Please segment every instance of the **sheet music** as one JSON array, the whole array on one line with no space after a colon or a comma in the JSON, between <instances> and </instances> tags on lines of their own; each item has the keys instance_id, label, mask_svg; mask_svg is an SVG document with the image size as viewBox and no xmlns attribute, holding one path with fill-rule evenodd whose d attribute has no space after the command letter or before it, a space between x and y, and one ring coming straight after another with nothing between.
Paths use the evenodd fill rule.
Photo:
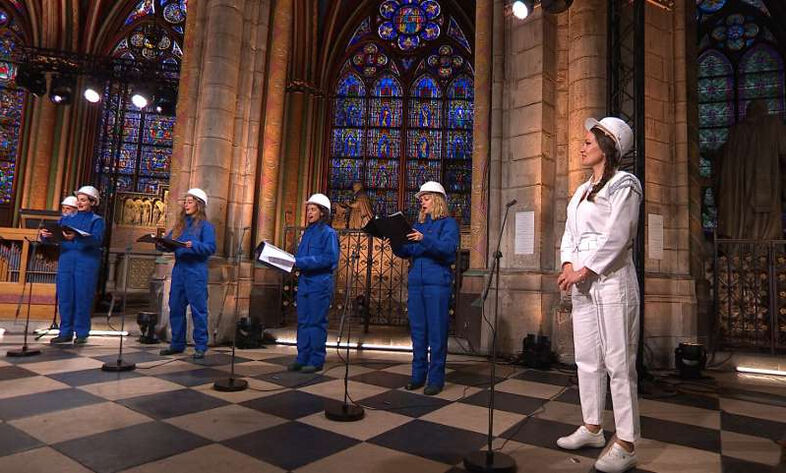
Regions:
<instances>
[{"instance_id":1,"label":"sheet music","mask_svg":"<svg viewBox=\"0 0 786 473\"><path fill-rule=\"evenodd\" d=\"M535 229L534 226L534 211L526 211L522 212L516 212L515 227L515 255L530 255L534 254Z\"/></svg>"},{"instance_id":2,"label":"sheet music","mask_svg":"<svg viewBox=\"0 0 786 473\"><path fill-rule=\"evenodd\" d=\"M295 263L295 256L269 243L265 242L258 259L261 262L279 269L288 273L291 273Z\"/></svg>"}]
</instances>

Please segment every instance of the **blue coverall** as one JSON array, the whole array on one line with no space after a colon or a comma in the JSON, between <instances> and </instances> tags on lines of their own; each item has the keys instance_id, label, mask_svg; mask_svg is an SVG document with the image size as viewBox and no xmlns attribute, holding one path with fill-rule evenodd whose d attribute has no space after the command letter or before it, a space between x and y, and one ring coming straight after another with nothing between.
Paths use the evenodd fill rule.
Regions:
<instances>
[{"instance_id":1,"label":"blue coverall","mask_svg":"<svg viewBox=\"0 0 786 473\"><path fill-rule=\"evenodd\" d=\"M297 346L298 350L297 363L304 366L322 367L326 358L327 316L334 289L334 272L338 265L339 255L338 238L334 229L324 222L317 222L308 226L303 235L296 254L296 265L300 272L298 281L297 302L298 327L297 334Z\"/></svg>"},{"instance_id":2,"label":"blue coverall","mask_svg":"<svg viewBox=\"0 0 786 473\"><path fill-rule=\"evenodd\" d=\"M75 331L77 338L86 338L89 334L91 323L91 313L95 295L101 261L101 249L105 228L105 220L91 211L83 211L72 215L64 216L59 220L59 225L65 225L90 233L88 237L76 237L71 241L63 240L60 245L57 279L57 291L61 317L60 336L71 337Z\"/></svg>"},{"instance_id":3,"label":"blue coverall","mask_svg":"<svg viewBox=\"0 0 786 473\"><path fill-rule=\"evenodd\" d=\"M193 324L193 337L196 350L204 352L207 350L208 337L207 324L208 310L207 306L208 294L208 259L216 250L215 227L205 219L194 227L192 216L185 216L186 226L176 240L183 242L192 241L192 248L175 248L175 264L172 272L169 302L172 338L170 348L176 351L184 351L186 346L186 304L190 305ZM163 251L171 251L166 248L160 247ZM171 230L167 237L172 238Z\"/></svg>"},{"instance_id":4,"label":"blue coverall","mask_svg":"<svg viewBox=\"0 0 786 473\"><path fill-rule=\"evenodd\" d=\"M413 357L411 381L417 385L426 381L429 386L444 387L445 377L445 364L447 353L447 337L449 321L449 307L453 274L450 266L455 261L459 238L459 228L456 221L449 217L432 220L428 214L423 223L414 223L413 228L423 234L423 239L418 242L411 242L393 249L394 254L403 258L412 258L408 278L408 311L413 349ZM430 347L430 359L427 357Z\"/></svg>"}]
</instances>

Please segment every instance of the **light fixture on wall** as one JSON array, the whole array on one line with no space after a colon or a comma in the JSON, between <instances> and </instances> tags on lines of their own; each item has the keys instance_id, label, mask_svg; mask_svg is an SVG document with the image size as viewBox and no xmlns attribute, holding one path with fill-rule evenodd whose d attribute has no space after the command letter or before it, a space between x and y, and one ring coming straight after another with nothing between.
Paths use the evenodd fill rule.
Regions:
<instances>
[{"instance_id":1,"label":"light fixture on wall","mask_svg":"<svg viewBox=\"0 0 786 473\"><path fill-rule=\"evenodd\" d=\"M530 0L515 0L512 5L512 12L515 17L521 20L527 18L532 11L534 4L534 2Z\"/></svg>"},{"instance_id":2,"label":"light fixture on wall","mask_svg":"<svg viewBox=\"0 0 786 473\"><path fill-rule=\"evenodd\" d=\"M140 109L145 109L152 100L152 95L149 90L143 86L139 86L135 88L131 98L133 105Z\"/></svg>"},{"instance_id":3,"label":"light fixture on wall","mask_svg":"<svg viewBox=\"0 0 786 473\"><path fill-rule=\"evenodd\" d=\"M91 80L86 83L83 93L83 97L90 103L98 103L101 99L101 89L97 82Z\"/></svg>"},{"instance_id":4,"label":"light fixture on wall","mask_svg":"<svg viewBox=\"0 0 786 473\"><path fill-rule=\"evenodd\" d=\"M40 97L46 94L47 89L46 78L43 73L27 64L21 64L17 70L16 79L16 84L17 86L27 90L33 94Z\"/></svg>"},{"instance_id":5,"label":"light fixture on wall","mask_svg":"<svg viewBox=\"0 0 786 473\"><path fill-rule=\"evenodd\" d=\"M60 75L52 76L52 78L49 95L51 101L56 104L63 105L67 105L72 103L76 80L73 76L62 74Z\"/></svg>"}]
</instances>

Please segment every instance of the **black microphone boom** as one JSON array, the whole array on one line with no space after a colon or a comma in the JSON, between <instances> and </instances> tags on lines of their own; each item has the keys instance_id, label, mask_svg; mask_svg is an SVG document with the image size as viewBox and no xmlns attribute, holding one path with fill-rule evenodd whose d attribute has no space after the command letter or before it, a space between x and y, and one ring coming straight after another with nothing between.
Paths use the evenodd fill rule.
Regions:
<instances>
[{"instance_id":1,"label":"black microphone boom","mask_svg":"<svg viewBox=\"0 0 786 473\"><path fill-rule=\"evenodd\" d=\"M506 203L506 207L510 207L516 204L517 203L517 199L514 199Z\"/></svg>"}]
</instances>

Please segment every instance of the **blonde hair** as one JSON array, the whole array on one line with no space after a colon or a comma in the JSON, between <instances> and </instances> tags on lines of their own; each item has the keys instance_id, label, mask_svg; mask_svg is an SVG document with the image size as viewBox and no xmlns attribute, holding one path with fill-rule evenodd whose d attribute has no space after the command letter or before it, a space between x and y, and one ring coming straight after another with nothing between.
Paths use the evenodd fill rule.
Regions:
<instances>
[{"instance_id":1,"label":"blonde hair","mask_svg":"<svg viewBox=\"0 0 786 473\"><path fill-rule=\"evenodd\" d=\"M172 231L172 238L177 239L182 233L186 227L186 218L187 214L185 208L182 208L180 214L178 215L176 223ZM199 199L195 198L197 205L197 210L192 217L193 218L192 225L193 228L197 228L206 218L205 204Z\"/></svg>"},{"instance_id":2,"label":"blonde hair","mask_svg":"<svg viewBox=\"0 0 786 473\"><path fill-rule=\"evenodd\" d=\"M429 192L428 194L432 196L434 200L434 203L431 215L432 220L443 218L449 216L447 201L446 202L445 196L440 193ZM426 218L426 212L421 208L418 219L419 223L424 223Z\"/></svg>"}]
</instances>

